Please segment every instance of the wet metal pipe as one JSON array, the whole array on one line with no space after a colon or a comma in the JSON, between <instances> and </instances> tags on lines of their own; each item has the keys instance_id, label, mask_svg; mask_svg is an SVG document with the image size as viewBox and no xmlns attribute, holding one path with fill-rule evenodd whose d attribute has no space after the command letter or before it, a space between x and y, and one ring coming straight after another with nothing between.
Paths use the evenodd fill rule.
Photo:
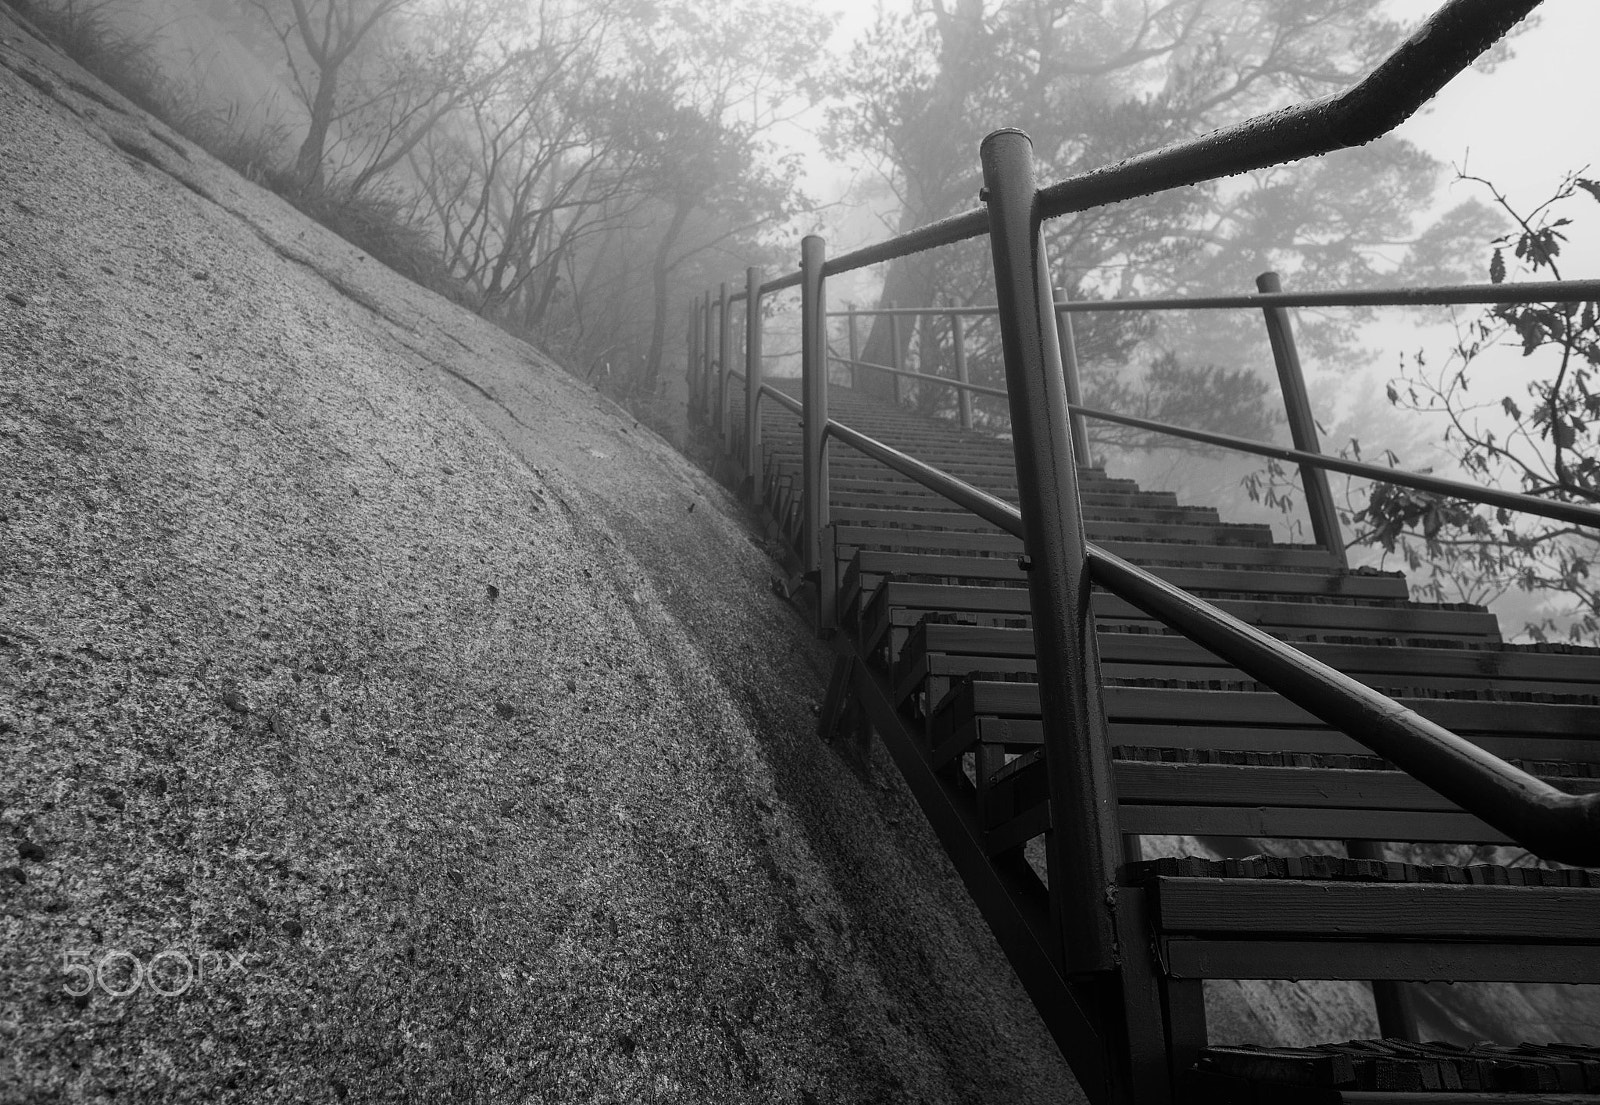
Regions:
<instances>
[{"instance_id":1,"label":"wet metal pipe","mask_svg":"<svg viewBox=\"0 0 1600 1105\"><path fill-rule=\"evenodd\" d=\"M745 467L751 496L759 496L763 487L761 437L758 404L762 383L763 369L762 356L761 267L747 267L745 300L746 304L745 393Z\"/></svg>"},{"instance_id":2,"label":"wet metal pipe","mask_svg":"<svg viewBox=\"0 0 1600 1105\"><path fill-rule=\"evenodd\" d=\"M959 425L964 430L970 430L973 424L969 372L966 356L964 320L960 314L952 313L949 317L956 374L959 386L957 390Z\"/></svg>"},{"instance_id":3,"label":"wet metal pipe","mask_svg":"<svg viewBox=\"0 0 1600 1105\"><path fill-rule=\"evenodd\" d=\"M1052 827L1047 835L1050 899L1067 974L1110 971L1117 967L1114 875L1119 857L1115 795L1098 660L1077 475L1051 289L1037 208L1031 140L1019 130L1001 130L986 136L980 151L990 224L990 239L1011 415L1038 669L1053 676L1040 682L1043 745Z\"/></svg>"},{"instance_id":4,"label":"wet metal pipe","mask_svg":"<svg viewBox=\"0 0 1600 1105\"><path fill-rule=\"evenodd\" d=\"M829 496L823 428L828 420L827 397L827 366L824 270L825 244L821 236L809 235L802 240L801 270L804 276L801 287L802 293L803 490L802 565L807 576L819 571L821 557L821 535L825 524Z\"/></svg>"},{"instance_id":5,"label":"wet metal pipe","mask_svg":"<svg viewBox=\"0 0 1600 1105\"><path fill-rule=\"evenodd\" d=\"M685 374L688 393L688 415L692 423L696 419L699 383L697 374L698 362L697 336L699 327L700 300L696 296L691 302L690 316L687 337L686 364Z\"/></svg>"},{"instance_id":6,"label":"wet metal pipe","mask_svg":"<svg viewBox=\"0 0 1600 1105\"><path fill-rule=\"evenodd\" d=\"M713 388L712 379L714 353L713 302L709 289L705 296L705 306L702 320L703 332L701 348L702 362L701 416L703 421L711 424L712 416L711 404Z\"/></svg>"},{"instance_id":7,"label":"wet metal pipe","mask_svg":"<svg viewBox=\"0 0 1600 1105\"><path fill-rule=\"evenodd\" d=\"M1178 427L1156 421L1087 408L1076 408L1074 412L1090 419L1129 426L1255 455L1430 492L1593 528L1600 528L1600 508L1548 500L1521 493L1504 491L1423 474L1253 441L1235 436Z\"/></svg>"},{"instance_id":8,"label":"wet metal pipe","mask_svg":"<svg viewBox=\"0 0 1600 1105\"><path fill-rule=\"evenodd\" d=\"M895 376L902 376L919 381L940 384L956 390L960 393L984 394L999 398L1005 398L1009 395L1006 390L984 386L938 376L924 374L863 361L850 361L831 353L829 358L836 362L871 368L881 372Z\"/></svg>"},{"instance_id":9,"label":"wet metal pipe","mask_svg":"<svg viewBox=\"0 0 1600 1105\"><path fill-rule=\"evenodd\" d=\"M1600 279L1577 279L1562 281L1533 281L1499 285L1487 284L1412 287L1203 296L1135 297L1105 300L1057 300L1057 312L1067 314L1169 310L1201 310L1320 307L1410 306L1516 303L1579 303L1600 299ZM957 314L970 317L994 315L996 306L983 304L966 307L857 308L860 316Z\"/></svg>"},{"instance_id":10,"label":"wet metal pipe","mask_svg":"<svg viewBox=\"0 0 1600 1105\"><path fill-rule=\"evenodd\" d=\"M884 464L1015 537L1022 539L1024 535L1021 516L1016 507L939 469L840 423L830 420L824 429L827 435Z\"/></svg>"},{"instance_id":11,"label":"wet metal pipe","mask_svg":"<svg viewBox=\"0 0 1600 1105\"><path fill-rule=\"evenodd\" d=\"M760 389L760 395L771 398L794 414L803 416L804 410L801 401L770 385L764 384Z\"/></svg>"},{"instance_id":12,"label":"wet metal pipe","mask_svg":"<svg viewBox=\"0 0 1600 1105\"><path fill-rule=\"evenodd\" d=\"M1316 424L1310 403L1287 309L1280 307L1266 307L1263 312L1294 446L1301 451L1320 454L1321 448ZM1336 557L1341 566L1348 566L1340 522L1325 470L1308 464L1299 468L1305 504L1310 518L1314 540ZM1281 292L1279 276L1273 271L1258 275L1257 286L1262 293Z\"/></svg>"},{"instance_id":13,"label":"wet metal pipe","mask_svg":"<svg viewBox=\"0 0 1600 1105\"><path fill-rule=\"evenodd\" d=\"M729 415L730 383L730 374L732 370L732 331L730 315L730 286L725 280L719 287L719 316L718 339L719 384L716 428L722 439L721 452L725 455L729 450L732 434Z\"/></svg>"},{"instance_id":14,"label":"wet metal pipe","mask_svg":"<svg viewBox=\"0 0 1600 1105\"><path fill-rule=\"evenodd\" d=\"M1058 340L1061 348L1067 400L1069 405L1069 411L1082 403L1080 368L1078 360L1074 327L1070 315L1061 308L1068 302L1064 292L1055 299L1055 320L1058 330ZM1071 432L1075 459L1080 466L1087 467L1091 464L1086 423L1080 415L1072 414L1071 419Z\"/></svg>"}]
</instances>

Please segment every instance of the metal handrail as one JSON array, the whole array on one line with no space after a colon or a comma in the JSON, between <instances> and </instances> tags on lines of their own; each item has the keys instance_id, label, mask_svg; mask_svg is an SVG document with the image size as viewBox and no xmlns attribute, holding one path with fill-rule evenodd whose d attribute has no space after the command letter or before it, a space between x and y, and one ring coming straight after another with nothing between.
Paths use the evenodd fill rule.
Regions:
<instances>
[{"instance_id":1,"label":"metal handrail","mask_svg":"<svg viewBox=\"0 0 1600 1105\"><path fill-rule=\"evenodd\" d=\"M1128 426L1249 454L1434 493L1457 499L1514 510L1586 527L1600 528L1600 508L1561 502L1424 474L1250 440L1225 434L1182 427L1149 419L1108 412L1069 402L1068 411L1081 417ZM900 370L870 362L854 360L829 353L832 361L870 369L991 397L1008 398L1008 391L954 380L941 376Z\"/></svg>"},{"instance_id":2,"label":"metal handrail","mask_svg":"<svg viewBox=\"0 0 1600 1105\"><path fill-rule=\"evenodd\" d=\"M803 404L793 397L770 385L763 385L759 392L759 396L770 396L792 412L803 416L804 410Z\"/></svg>"},{"instance_id":3,"label":"metal handrail","mask_svg":"<svg viewBox=\"0 0 1600 1105\"><path fill-rule=\"evenodd\" d=\"M1572 303L1600 300L1600 278L1562 281L1531 281L1518 283L1299 292L1260 293L1240 295L1140 297L1100 300L1055 300L1055 310L1064 313L1123 312L1150 310L1188 310L1381 306L1428 306L1513 303ZM829 317L916 316L982 316L996 314L997 305L983 304L959 308L938 307L854 308L848 311L829 311Z\"/></svg>"},{"instance_id":4,"label":"metal handrail","mask_svg":"<svg viewBox=\"0 0 1600 1105\"><path fill-rule=\"evenodd\" d=\"M1489 825L1553 861L1579 865L1600 863L1600 792L1576 796L1530 774L1331 667L1090 542L1088 552L1092 581L1188 637L1330 726L1340 730ZM1020 539L1025 535L1020 510L1001 499L834 420L827 421L824 432Z\"/></svg>"},{"instance_id":5,"label":"metal handrail","mask_svg":"<svg viewBox=\"0 0 1600 1105\"><path fill-rule=\"evenodd\" d=\"M1023 537L1022 518L1016 507L943 471L834 420L829 419L824 428L825 436L833 437L943 496L952 502L1019 539Z\"/></svg>"},{"instance_id":6,"label":"metal handrail","mask_svg":"<svg viewBox=\"0 0 1600 1105\"><path fill-rule=\"evenodd\" d=\"M938 383L960 390L1002 398L1006 398L1008 394L1005 390L952 379L946 377L894 368L876 363L849 358L830 352L829 360L854 367L868 367L892 375L922 381Z\"/></svg>"},{"instance_id":7,"label":"metal handrail","mask_svg":"<svg viewBox=\"0 0 1600 1105\"><path fill-rule=\"evenodd\" d=\"M1258 442L1223 434L1178 427L1156 421L1069 404L1069 411L1087 418L1125 425L1256 455L1437 493L1452 497L1515 510L1584 526L1600 528L1600 509L1543 499L1522 493L1504 491L1418 473Z\"/></svg>"},{"instance_id":8,"label":"metal handrail","mask_svg":"<svg viewBox=\"0 0 1600 1105\"><path fill-rule=\"evenodd\" d=\"M797 270L765 282L760 285L760 293L764 296L770 293L801 285L802 273Z\"/></svg>"}]
</instances>

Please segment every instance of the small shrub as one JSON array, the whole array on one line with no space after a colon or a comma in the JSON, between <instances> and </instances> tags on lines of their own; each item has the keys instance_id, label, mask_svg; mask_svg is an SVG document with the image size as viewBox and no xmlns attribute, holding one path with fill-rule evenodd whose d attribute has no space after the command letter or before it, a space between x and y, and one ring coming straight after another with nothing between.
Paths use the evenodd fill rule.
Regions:
<instances>
[{"instance_id":1,"label":"small shrub","mask_svg":"<svg viewBox=\"0 0 1600 1105\"><path fill-rule=\"evenodd\" d=\"M81 66L252 181L276 191L302 212L402 275L465 306L472 299L464 283L449 272L428 229L407 213L407 203L395 194L372 190L354 192L342 182L303 185L293 173L288 130L282 123L255 124L247 120L237 103L222 111L205 106L198 92L176 88L162 76L152 35L127 35L107 14L120 0L0 0L10 5Z\"/></svg>"},{"instance_id":2,"label":"small shrub","mask_svg":"<svg viewBox=\"0 0 1600 1105\"><path fill-rule=\"evenodd\" d=\"M224 111L200 106L197 95L189 97L182 105L176 102L166 120L173 128L252 182L270 187L273 179L287 179L289 129L281 123L255 123L245 119L238 104L230 104Z\"/></svg>"},{"instance_id":3,"label":"small shrub","mask_svg":"<svg viewBox=\"0 0 1600 1105\"><path fill-rule=\"evenodd\" d=\"M405 277L462 303L466 296L465 286L446 269L430 232L407 215L404 201L391 193L372 191L353 192L338 181L317 185L301 185L295 182L290 171L284 169L271 172L265 182L302 212Z\"/></svg>"},{"instance_id":4,"label":"small shrub","mask_svg":"<svg viewBox=\"0 0 1600 1105\"><path fill-rule=\"evenodd\" d=\"M56 4L41 0L5 0L84 69L151 114L164 118L170 106L171 92L156 59L154 34L131 35L117 26L107 13L122 0L61 0Z\"/></svg>"}]
</instances>

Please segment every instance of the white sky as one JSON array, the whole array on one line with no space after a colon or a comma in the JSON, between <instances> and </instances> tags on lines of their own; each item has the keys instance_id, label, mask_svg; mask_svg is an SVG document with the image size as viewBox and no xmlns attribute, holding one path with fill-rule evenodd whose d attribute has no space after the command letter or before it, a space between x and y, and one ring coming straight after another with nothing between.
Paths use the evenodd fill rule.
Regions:
<instances>
[{"instance_id":1,"label":"white sky","mask_svg":"<svg viewBox=\"0 0 1600 1105\"><path fill-rule=\"evenodd\" d=\"M1471 171L1500 182L1513 198L1542 199L1564 172L1595 161L1594 174L1600 174L1600 151L1590 121L1600 101L1591 59L1600 38L1600 0L1545 0L1536 17L1538 25L1514 39L1514 57L1487 75L1469 70L1397 131L1448 165L1465 163ZM798 126L790 141L807 155L807 180L810 193L823 202L839 201L851 178L851 168L827 161ZM835 16L838 21L830 45L841 54L871 25L876 4L862 0L824 0L814 6ZM1390 0L1389 8L1395 17L1415 22L1436 9L1443 0ZM852 221L852 225L828 226L831 250L854 248L859 234L882 237ZM886 8L912 7L912 0L881 0ZM1600 271L1600 253L1593 253L1585 271ZM820 125L820 114L808 113L801 125ZM840 216L823 215L824 224L841 222Z\"/></svg>"}]
</instances>

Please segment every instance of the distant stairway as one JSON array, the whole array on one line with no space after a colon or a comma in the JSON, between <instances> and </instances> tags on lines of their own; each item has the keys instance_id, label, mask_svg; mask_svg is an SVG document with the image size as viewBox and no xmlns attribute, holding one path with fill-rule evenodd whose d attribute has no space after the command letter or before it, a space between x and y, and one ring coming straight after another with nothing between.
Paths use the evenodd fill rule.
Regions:
<instances>
[{"instance_id":1,"label":"distant stairway","mask_svg":"<svg viewBox=\"0 0 1600 1105\"><path fill-rule=\"evenodd\" d=\"M1386 1035L1406 1032L1406 991L1387 980L1600 982L1600 874L1545 863L1458 866L1434 861L1448 844L1503 845L1507 837L1121 598L1099 592L1092 600L1118 825L1125 847L1114 890L1121 965L1116 984L1077 975L1051 951L1046 833L1054 827L1021 541L837 441L829 447L830 511L822 570L809 583L832 597L832 637L842 659L823 719L830 735L876 731L889 748L1093 1100L1219 1102L1600 1102L1600 1050L1571 1047L1462 1050L1393 1040L1294 1050L1209 1047L1200 986L1208 979L1372 979ZM1273 542L1268 526L1227 524L1214 512L1085 467L1079 485L1090 540L1362 682L1502 757L1577 794L1600 790L1600 649L1504 644L1495 617L1480 606L1414 603L1400 574L1345 568L1324 548ZM1013 503L1017 500L1011 445L833 387L828 406L835 419ZM764 501L772 534L796 549L800 538L801 436L798 416L767 402L763 419ZM1204 840L1208 856L1146 854L1155 837Z\"/></svg>"}]
</instances>

